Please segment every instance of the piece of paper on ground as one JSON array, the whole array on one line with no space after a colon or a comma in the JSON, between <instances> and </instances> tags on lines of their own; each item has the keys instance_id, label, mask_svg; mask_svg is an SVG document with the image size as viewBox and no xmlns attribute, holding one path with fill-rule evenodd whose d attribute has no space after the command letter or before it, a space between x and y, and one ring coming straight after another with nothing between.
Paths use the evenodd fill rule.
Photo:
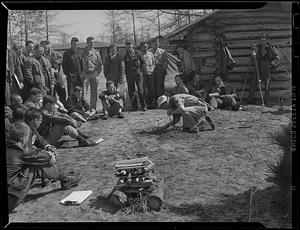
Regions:
<instances>
[{"instance_id":1,"label":"piece of paper on ground","mask_svg":"<svg viewBox=\"0 0 300 230\"><path fill-rule=\"evenodd\" d=\"M80 204L92 194L92 190L88 190L86 191L75 191L73 192L68 196L60 201L61 204L68 205L78 205Z\"/></svg>"}]
</instances>

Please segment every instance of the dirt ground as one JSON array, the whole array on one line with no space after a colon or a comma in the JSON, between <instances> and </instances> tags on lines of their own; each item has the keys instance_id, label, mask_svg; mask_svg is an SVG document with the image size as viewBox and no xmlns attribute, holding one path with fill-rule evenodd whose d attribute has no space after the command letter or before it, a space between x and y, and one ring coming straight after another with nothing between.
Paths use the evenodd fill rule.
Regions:
<instances>
[{"instance_id":1,"label":"dirt ground","mask_svg":"<svg viewBox=\"0 0 300 230\"><path fill-rule=\"evenodd\" d=\"M283 125L288 123L290 113L279 115L268 113L274 111L279 107L265 108L258 106L247 106L244 111L235 112L231 111L216 110L209 113L216 126L214 131L203 131L196 134L181 133L179 129L181 122L168 132L161 135L148 134L154 127L161 126L170 120L164 110L152 110L144 112L125 112L123 120L115 118L93 121L83 124L81 128L86 133L95 137L101 137L105 140L95 147L77 147L77 141L69 142L68 148L59 149L58 165L66 169L80 170L83 174L82 180L78 187L66 191L60 190L60 183L57 181L42 189L38 183L34 185L25 199L9 216L9 222L104 222L108 221L167 222L213 221L240 222L249 222L249 208L250 190L255 186L258 190L253 195L251 218L251 222L259 222L268 227L291 227L291 217L287 216L279 202L275 199L276 187L271 183L265 182L269 171L267 165L276 162L283 153L279 146L273 144L269 136ZM114 169L115 160L127 159L148 156L151 161L155 163L155 169L160 179L164 180L164 201L160 212L137 213L128 215L110 205L105 196L115 184ZM79 206L64 206L58 203L73 191L92 190L93 194ZM248 128L239 128L242 123ZM103 88L103 81L98 88Z\"/></svg>"}]
</instances>

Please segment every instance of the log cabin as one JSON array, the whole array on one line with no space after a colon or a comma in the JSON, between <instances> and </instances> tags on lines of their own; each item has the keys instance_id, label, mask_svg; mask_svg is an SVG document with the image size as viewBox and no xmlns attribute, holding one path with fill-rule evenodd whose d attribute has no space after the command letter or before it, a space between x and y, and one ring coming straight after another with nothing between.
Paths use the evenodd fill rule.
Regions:
<instances>
[{"instance_id":1,"label":"log cabin","mask_svg":"<svg viewBox=\"0 0 300 230\"><path fill-rule=\"evenodd\" d=\"M201 73L203 82L211 82L217 67L217 62L215 42L216 36L221 34L225 36L225 41L236 63L235 67L229 72L226 78L237 90L238 94L240 94L244 85L244 80L245 76L254 77L254 72L251 71L250 56L251 58L251 45L259 43L260 35L265 32L269 39L278 52L280 57L280 63L279 67L271 72L272 78L270 88L270 99L288 98L291 97L291 64L292 58L291 54L292 42L292 7L291 3L283 2L269 2L263 7L258 9L244 10L215 10L211 13L166 35L164 39L169 41L160 46L173 54L177 45L180 44L184 45L188 51L192 54L198 69ZM246 98L248 93L250 83L246 83L244 98ZM259 98L258 86L254 97ZM264 92L264 83L262 87Z\"/></svg>"}]
</instances>

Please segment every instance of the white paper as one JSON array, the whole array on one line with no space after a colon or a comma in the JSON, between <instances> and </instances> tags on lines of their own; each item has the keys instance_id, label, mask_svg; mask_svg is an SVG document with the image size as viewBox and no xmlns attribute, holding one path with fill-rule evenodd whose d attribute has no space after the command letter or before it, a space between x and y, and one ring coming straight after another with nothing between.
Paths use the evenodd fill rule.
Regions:
<instances>
[{"instance_id":1,"label":"white paper","mask_svg":"<svg viewBox=\"0 0 300 230\"><path fill-rule=\"evenodd\" d=\"M96 144L97 144L103 141L105 139L99 138L94 141Z\"/></svg>"},{"instance_id":2,"label":"white paper","mask_svg":"<svg viewBox=\"0 0 300 230\"><path fill-rule=\"evenodd\" d=\"M78 205L80 204L92 194L92 190L89 190L85 191L75 191L73 192L68 196L60 201L61 204Z\"/></svg>"}]
</instances>

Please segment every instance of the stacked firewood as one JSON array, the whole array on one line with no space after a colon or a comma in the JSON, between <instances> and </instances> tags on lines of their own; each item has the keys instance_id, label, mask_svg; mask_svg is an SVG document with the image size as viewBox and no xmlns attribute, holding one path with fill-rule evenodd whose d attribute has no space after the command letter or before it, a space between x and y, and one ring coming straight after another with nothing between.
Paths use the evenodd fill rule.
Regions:
<instances>
[{"instance_id":1,"label":"stacked firewood","mask_svg":"<svg viewBox=\"0 0 300 230\"><path fill-rule=\"evenodd\" d=\"M143 212L151 210L159 211L162 204L163 192L161 186L161 182L157 178L154 171L153 166L154 164L146 157L142 157L144 158L139 158L128 160L117 161L115 165L116 170L114 174L117 178L117 182L110 196L110 201L114 204L118 206L123 210L128 213L137 211L139 212Z\"/></svg>"}]
</instances>

